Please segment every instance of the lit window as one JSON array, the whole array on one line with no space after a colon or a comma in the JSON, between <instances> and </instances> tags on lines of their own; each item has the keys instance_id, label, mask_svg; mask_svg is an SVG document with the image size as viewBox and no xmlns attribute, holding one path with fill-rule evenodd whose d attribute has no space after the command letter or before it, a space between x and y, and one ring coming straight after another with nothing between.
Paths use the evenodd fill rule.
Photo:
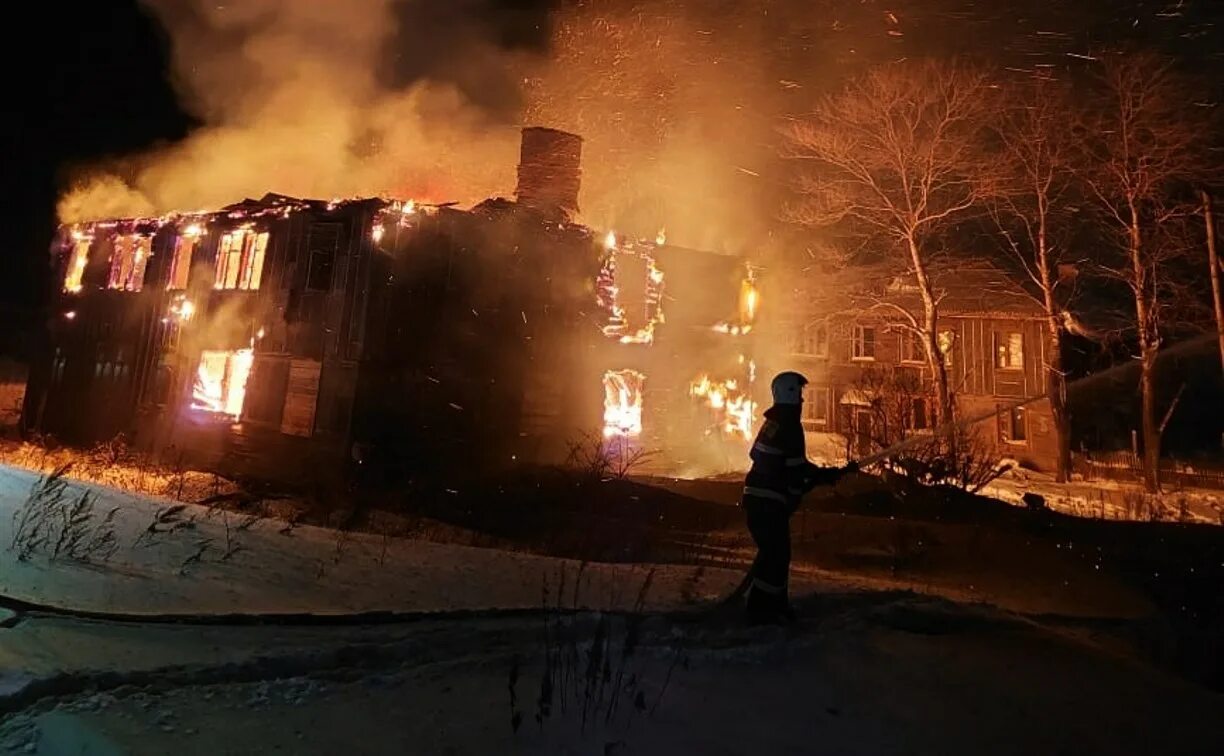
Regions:
<instances>
[{"instance_id":1,"label":"lit window","mask_svg":"<svg viewBox=\"0 0 1224 756\"><path fill-rule=\"evenodd\" d=\"M220 240L214 288L230 290L234 289L254 290L260 287L264 258L268 239L268 232L257 232L247 229L241 229L223 235Z\"/></svg>"},{"instance_id":2,"label":"lit window","mask_svg":"<svg viewBox=\"0 0 1224 756\"><path fill-rule=\"evenodd\" d=\"M203 350L193 387L191 408L220 415L227 415L236 420L240 418L245 399L246 387L253 361L253 352L250 348L230 351Z\"/></svg>"},{"instance_id":3,"label":"lit window","mask_svg":"<svg viewBox=\"0 0 1224 756\"><path fill-rule=\"evenodd\" d=\"M66 270L64 282L64 291L72 293L80 292L82 286L82 280L88 259L88 255L92 241L92 237L74 238L72 250Z\"/></svg>"},{"instance_id":4,"label":"lit window","mask_svg":"<svg viewBox=\"0 0 1224 756\"><path fill-rule=\"evenodd\" d=\"M114 238L107 286L111 289L130 291L141 291L147 262L151 254L151 236L123 235Z\"/></svg>"},{"instance_id":5,"label":"lit window","mask_svg":"<svg viewBox=\"0 0 1224 756\"><path fill-rule=\"evenodd\" d=\"M851 357L854 360L870 361L875 359L875 348L876 344L875 327L855 325L853 329Z\"/></svg>"},{"instance_id":6,"label":"lit window","mask_svg":"<svg viewBox=\"0 0 1224 756\"><path fill-rule=\"evenodd\" d=\"M1003 369L1021 369L1023 365L1023 341L1022 334L1017 332L996 333L995 337L997 358L996 367Z\"/></svg>"},{"instance_id":7,"label":"lit window","mask_svg":"<svg viewBox=\"0 0 1224 756\"><path fill-rule=\"evenodd\" d=\"M1000 435L1003 441L1013 443L1023 443L1027 440L1026 419L1025 407L1001 407L999 414Z\"/></svg>"},{"instance_id":8,"label":"lit window","mask_svg":"<svg viewBox=\"0 0 1224 756\"><path fill-rule=\"evenodd\" d=\"M198 241L198 237L182 235L177 238L167 285L167 290L182 290L187 289L193 253Z\"/></svg>"},{"instance_id":9,"label":"lit window","mask_svg":"<svg viewBox=\"0 0 1224 756\"><path fill-rule=\"evenodd\" d=\"M953 330L941 330L938 334L937 341L940 352L943 356L945 366L951 367L953 360L954 349L956 338L956 332Z\"/></svg>"},{"instance_id":10,"label":"lit window","mask_svg":"<svg viewBox=\"0 0 1224 756\"><path fill-rule=\"evenodd\" d=\"M642 399L645 377L643 373L631 369L606 371L603 378L604 398L604 421L603 434L605 438L622 437L636 438L642 431Z\"/></svg>"},{"instance_id":11,"label":"lit window","mask_svg":"<svg viewBox=\"0 0 1224 756\"><path fill-rule=\"evenodd\" d=\"M829 399L830 389L826 387L820 387L809 385L804 387L804 401L802 409L802 419L813 424L824 425L828 422Z\"/></svg>"}]
</instances>

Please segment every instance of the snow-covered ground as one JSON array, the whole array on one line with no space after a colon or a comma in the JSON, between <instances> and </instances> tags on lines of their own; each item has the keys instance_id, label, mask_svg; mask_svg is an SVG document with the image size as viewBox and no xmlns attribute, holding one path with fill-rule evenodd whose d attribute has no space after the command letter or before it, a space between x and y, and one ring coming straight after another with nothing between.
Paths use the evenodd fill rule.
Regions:
<instances>
[{"instance_id":1,"label":"snow-covered ground","mask_svg":"<svg viewBox=\"0 0 1224 756\"><path fill-rule=\"evenodd\" d=\"M92 492L99 518L114 509L117 547L106 561L51 560L38 551L22 561L12 543L15 521L38 475L0 465L0 593L19 600L100 612L141 614L417 612L484 610L470 616L438 615L401 623L334 627L118 623L26 614L0 624L0 752L39 754L403 754L796 754L1221 753L1224 746L1223 698L1148 667L1134 657L1117 626L1133 619L1065 619L1054 629L999 610L899 592L862 592L862 583L818 573L797 573L793 587L806 620L790 630L743 628L731 617L659 614L724 595L740 580L739 571L673 566L584 564L555 558L298 527L187 505L167 519L176 502L75 482L69 493ZM552 607L633 608L649 575L645 618L629 644L623 616L551 610L512 615L489 610ZM610 677L587 674L601 622L612 627ZM155 522L161 531L186 522L172 532L142 535ZM612 689L628 691L612 709Z\"/></svg>"},{"instance_id":2,"label":"snow-covered ground","mask_svg":"<svg viewBox=\"0 0 1224 756\"><path fill-rule=\"evenodd\" d=\"M246 521L241 515L185 504L174 521L189 524L172 532L141 536L174 502L71 481L71 492L92 491L99 518L117 507L114 524L118 547L109 559L84 562L61 558L53 562L38 552L23 562L12 545L15 513L20 509L39 476L23 469L0 466L0 594L19 600L88 611L167 614L250 613L345 613L375 611L473 610L540 607L545 590L555 593L563 580L570 594L581 572L583 607L629 609L649 571L655 569L646 607L664 610L731 591L743 575L733 570L671 566L589 564L513 552L406 540L302 526L287 529L285 522L271 520Z\"/></svg>"},{"instance_id":3,"label":"snow-covered ground","mask_svg":"<svg viewBox=\"0 0 1224 756\"><path fill-rule=\"evenodd\" d=\"M1224 525L1224 491L1193 489L1166 492L1156 495L1146 494L1140 485L1109 480L1075 481L1060 484L1054 481L1052 475L1015 467L982 489L979 493L1013 504L1022 505L1022 496L1029 491L1043 496L1051 509L1064 514L1095 519L1180 521Z\"/></svg>"}]
</instances>

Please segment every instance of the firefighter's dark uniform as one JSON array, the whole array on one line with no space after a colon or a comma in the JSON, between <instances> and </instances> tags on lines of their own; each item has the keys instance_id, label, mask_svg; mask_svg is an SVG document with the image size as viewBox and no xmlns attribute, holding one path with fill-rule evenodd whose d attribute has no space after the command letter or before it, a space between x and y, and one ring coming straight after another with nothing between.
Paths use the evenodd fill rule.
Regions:
<instances>
[{"instance_id":1,"label":"firefighter's dark uniform","mask_svg":"<svg viewBox=\"0 0 1224 756\"><path fill-rule=\"evenodd\" d=\"M791 554L789 520L798 507L803 495L816 486L836 484L843 470L818 467L807 460L800 405L777 404L764 413L765 422L757 435L750 453L752 467L747 475L741 505L746 512L748 529L759 551L752 567L747 609L750 620L768 621L790 615L787 593L788 572Z\"/></svg>"}]
</instances>

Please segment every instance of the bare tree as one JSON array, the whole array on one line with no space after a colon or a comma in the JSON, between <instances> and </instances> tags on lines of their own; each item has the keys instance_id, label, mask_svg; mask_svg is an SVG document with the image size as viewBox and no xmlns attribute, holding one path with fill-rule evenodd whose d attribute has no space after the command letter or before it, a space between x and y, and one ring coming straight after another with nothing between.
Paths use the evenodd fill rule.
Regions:
<instances>
[{"instance_id":1,"label":"bare tree","mask_svg":"<svg viewBox=\"0 0 1224 756\"><path fill-rule=\"evenodd\" d=\"M929 276L939 230L977 207L987 191L981 180L987 161L981 145L982 129L994 107L996 92L984 72L963 64L932 61L903 61L871 70L839 92L822 100L811 116L793 120L785 130L787 157L811 165L798 178L798 199L787 212L791 219L803 225L825 227L851 223L884 239L884 255L912 276L922 305L921 313L907 314L906 323L921 339L935 386L937 417L942 424L954 418L953 398L938 336L939 293Z\"/></svg>"},{"instance_id":2,"label":"bare tree","mask_svg":"<svg viewBox=\"0 0 1224 756\"><path fill-rule=\"evenodd\" d=\"M1001 151L994 197L991 203L992 213L1008 247L1040 293L1049 347L1045 366L1046 389L1054 422L1057 443L1056 474L1058 482L1068 481L1071 468L1070 420L1067 407L1065 374L1062 363L1062 344L1065 325L1064 310L1068 297L1059 274L1059 265L1068 261L1068 244L1071 226L1066 203L1075 184L1074 167L1075 152L1068 126L1075 122L1071 91L1053 80L1035 80L1022 86L998 120L997 132Z\"/></svg>"},{"instance_id":3,"label":"bare tree","mask_svg":"<svg viewBox=\"0 0 1224 756\"><path fill-rule=\"evenodd\" d=\"M1176 239L1182 233L1177 227L1195 209L1193 199L1185 189L1201 172L1204 155L1192 97L1167 61L1148 53L1107 57L1099 70L1097 97L1089 113L1082 143L1086 160L1085 182L1102 215L1113 255L1097 263L1104 274L1124 284L1133 299L1133 324L1139 352L1142 436L1146 489L1158 491L1162 423L1158 417L1156 371L1157 354L1184 289L1178 276L1189 247Z\"/></svg>"},{"instance_id":4,"label":"bare tree","mask_svg":"<svg viewBox=\"0 0 1224 756\"><path fill-rule=\"evenodd\" d=\"M1216 245L1216 237L1212 195L1206 190L1200 190L1200 196L1205 224L1205 234L1208 257L1209 278L1211 283L1213 306L1222 368L1224 368L1224 290L1221 283L1221 276L1224 269L1224 264L1219 257Z\"/></svg>"}]
</instances>

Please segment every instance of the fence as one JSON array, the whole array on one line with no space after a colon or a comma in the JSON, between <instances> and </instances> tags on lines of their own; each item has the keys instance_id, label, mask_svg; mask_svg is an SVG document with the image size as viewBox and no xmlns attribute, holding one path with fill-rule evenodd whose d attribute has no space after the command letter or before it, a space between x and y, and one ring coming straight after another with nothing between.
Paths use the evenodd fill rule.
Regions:
<instances>
[{"instance_id":1,"label":"fence","mask_svg":"<svg viewBox=\"0 0 1224 756\"><path fill-rule=\"evenodd\" d=\"M1087 479L1103 479L1133 482L1143 481L1143 461L1130 451L1078 453L1073 458L1073 471L1082 475ZM1190 463L1167 459L1160 462L1160 477L1162 486L1176 488L1200 488L1224 490L1224 467L1218 464Z\"/></svg>"}]
</instances>

